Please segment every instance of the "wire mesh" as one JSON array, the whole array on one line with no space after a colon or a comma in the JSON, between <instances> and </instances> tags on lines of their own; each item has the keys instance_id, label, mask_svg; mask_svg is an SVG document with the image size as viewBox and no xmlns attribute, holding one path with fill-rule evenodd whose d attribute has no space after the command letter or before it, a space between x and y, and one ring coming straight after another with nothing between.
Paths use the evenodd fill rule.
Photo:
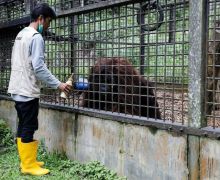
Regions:
<instances>
[{"instance_id":1,"label":"wire mesh","mask_svg":"<svg viewBox=\"0 0 220 180\"><path fill-rule=\"evenodd\" d=\"M99 111L105 111L134 116L157 118L167 121L175 122L183 124L187 124L187 111L188 57L189 45L188 41L189 5L188 1L184 0L161 0L156 3L151 1L139 2L135 3L129 2L124 4L98 9L77 13L77 7L93 6L97 3L105 3L105 1L48 1L43 1L49 3L58 13L67 10L75 9L74 13L70 13L64 16L59 17L53 21L49 29L49 33L45 34L46 63L51 72L62 81L66 81L71 74L74 73L74 89L67 100L61 98L58 92L46 87L42 89L41 98L42 103L58 104L64 106L70 106L74 108L94 108ZM160 116L157 115L159 110ZM81 82L82 87L79 86Z\"/></svg>"},{"instance_id":2,"label":"wire mesh","mask_svg":"<svg viewBox=\"0 0 220 180\"><path fill-rule=\"evenodd\" d=\"M216 0L209 0L209 4L208 25L208 44L209 44L207 52L208 52L207 66L206 77L206 109L207 125L212 127L215 128L220 126L220 94L220 83L219 79L220 71L220 61L219 57L220 53L220 9L219 11L220 5L220 1Z\"/></svg>"},{"instance_id":3,"label":"wire mesh","mask_svg":"<svg viewBox=\"0 0 220 180\"><path fill-rule=\"evenodd\" d=\"M0 39L2 43L0 43L0 94L5 95L7 95L7 88L9 80L10 74L11 58L11 54L13 43L14 43L15 35L13 32L1 31L0 32Z\"/></svg>"},{"instance_id":4,"label":"wire mesh","mask_svg":"<svg viewBox=\"0 0 220 180\"><path fill-rule=\"evenodd\" d=\"M30 13L30 4L23 0L7 0L3 1L0 1L0 23L12 21L26 16Z\"/></svg>"}]
</instances>

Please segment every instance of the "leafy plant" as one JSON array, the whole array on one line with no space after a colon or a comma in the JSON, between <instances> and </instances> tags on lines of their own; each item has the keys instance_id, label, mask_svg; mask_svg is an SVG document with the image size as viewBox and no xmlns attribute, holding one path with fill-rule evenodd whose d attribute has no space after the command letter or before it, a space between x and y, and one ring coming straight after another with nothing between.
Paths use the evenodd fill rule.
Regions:
<instances>
[{"instance_id":1,"label":"leafy plant","mask_svg":"<svg viewBox=\"0 0 220 180\"><path fill-rule=\"evenodd\" d=\"M97 161L90 162L87 164L79 164L79 163L68 160L67 161L63 161L62 165L58 168L62 171L64 171L68 170L68 173L74 176L77 175L81 177L82 179L101 180L120 180L127 179L124 177L118 177L116 173L108 169L99 162Z\"/></svg>"},{"instance_id":2,"label":"leafy plant","mask_svg":"<svg viewBox=\"0 0 220 180\"><path fill-rule=\"evenodd\" d=\"M10 151L6 151L0 152L0 179L3 180L9 180L7 179L14 180L20 179L31 180L64 180L62 179L80 180L125 180L125 177L120 177L114 172L110 170L103 165L97 161L90 162L87 164L82 164L76 161L69 160L64 154L52 153L47 153L43 142L41 142L39 147L38 154L38 160L45 162L45 167L50 169L50 174L41 177L37 177L26 175L21 175L19 168L19 159L16 147L14 144L13 139L12 133L3 120L0 120L0 140L1 144L10 148Z\"/></svg>"},{"instance_id":3,"label":"leafy plant","mask_svg":"<svg viewBox=\"0 0 220 180\"><path fill-rule=\"evenodd\" d=\"M6 148L12 146L14 143L13 136L10 129L8 127L5 122L5 120L4 122L1 118L0 121L0 147L2 147Z\"/></svg>"}]
</instances>

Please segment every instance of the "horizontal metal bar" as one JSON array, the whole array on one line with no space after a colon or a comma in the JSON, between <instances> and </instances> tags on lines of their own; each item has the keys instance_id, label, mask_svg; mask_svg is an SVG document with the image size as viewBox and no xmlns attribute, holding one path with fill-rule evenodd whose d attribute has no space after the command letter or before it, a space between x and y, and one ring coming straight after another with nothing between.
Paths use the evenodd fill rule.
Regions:
<instances>
[{"instance_id":1,"label":"horizontal metal bar","mask_svg":"<svg viewBox=\"0 0 220 180\"><path fill-rule=\"evenodd\" d=\"M122 123L126 123L138 125L145 126L152 128L166 130L170 132L174 132L180 135L185 135L183 134L192 135L203 137L206 137L214 139L220 139L220 129L218 128L213 129L212 127L198 128L188 127L185 125L169 122L170 121L157 120L149 118L148 119L143 117L127 115L122 114L103 111L99 111L92 109L83 108L68 106L53 105L45 103L41 103L40 106L43 108L45 108L70 112L82 114L90 116L104 119L108 120L117 121Z\"/></svg>"},{"instance_id":2,"label":"horizontal metal bar","mask_svg":"<svg viewBox=\"0 0 220 180\"><path fill-rule=\"evenodd\" d=\"M179 2L171 3L163 5L160 6L163 8L171 6L175 6L175 7L183 5L189 5L189 1L182 1L184 2Z\"/></svg>"},{"instance_id":3,"label":"horizontal metal bar","mask_svg":"<svg viewBox=\"0 0 220 180\"><path fill-rule=\"evenodd\" d=\"M125 5L131 3L147 2L143 0L109 0L107 1L102 2L91 4L92 5L87 5L83 7L79 7L68 10L62 10L57 13L58 18L59 17L63 17L64 16L78 14L82 13L86 13L90 11L100 10L101 9L106 9L115 6ZM188 5L189 1L185 1L187 2L173 3L172 3L165 5L160 6L163 8L171 6L178 6L186 4Z\"/></svg>"},{"instance_id":4,"label":"horizontal metal bar","mask_svg":"<svg viewBox=\"0 0 220 180\"><path fill-rule=\"evenodd\" d=\"M9 96L0 94L0 100L7 100L12 101L12 98Z\"/></svg>"},{"instance_id":5,"label":"horizontal metal bar","mask_svg":"<svg viewBox=\"0 0 220 180\"><path fill-rule=\"evenodd\" d=\"M0 29L2 29L16 26L23 25L30 23L30 18L31 17L28 16L24 17L10 21L2 22L0 22Z\"/></svg>"},{"instance_id":6,"label":"horizontal metal bar","mask_svg":"<svg viewBox=\"0 0 220 180\"><path fill-rule=\"evenodd\" d=\"M3 5L12 3L17 1L19 0L0 0L0 5Z\"/></svg>"},{"instance_id":7,"label":"horizontal metal bar","mask_svg":"<svg viewBox=\"0 0 220 180\"><path fill-rule=\"evenodd\" d=\"M115 6L125 5L131 3L136 3L144 1L142 0L107 0L102 2L96 3L89 5L87 5L83 7L79 7L68 10L59 10L59 12L57 12L57 17L61 17L77 14L88 13L86 12L98 10L105 9Z\"/></svg>"},{"instance_id":8,"label":"horizontal metal bar","mask_svg":"<svg viewBox=\"0 0 220 180\"><path fill-rule=\"evenodd\" d=\"M188 127L186 125L182 125L177 123L173 123L168 121L158 120L136 116L126 115L122 114L103 111L93 110L95 109L82 108L70 106L63 106L54 104L44 103L40 103L40 107L50 109L57 110L74 113L77 113L90 116L104 119L108 120L117 121L122 123L126 123L138 125L145 126L152 128L166 130L170 132L174 132L180 135L185 135L183 134L192 135L203 137L206 137L214 139L220 139L220 128L217 128L213 129L213 127L198 128ZM8 96L0 95L0 100L7 100L12 101L12 99Z\"/></svg>"},{"instance_id":9,"label":"horizontal metal bar","mask_svg":"<svg viewBox=\"0 0 220 180\"><path fill-rule=\"evenodd\" d=\"M177 44L175 45L189 44L189 42L187 41L181 41L179 42L155 42L157 43L151 42L147 43L143 43L143 46L151 46L166 45L170 45ZM75 39L79 42L86 42L90 43L88 42L95 43L110 44L118 44L119 42L113 41L108 41L99 39L93 40L89 40L77 39L77 36ZM123 44L130 45L137 45L138 48L140 45L140 43L134 43L136 42L131 43L125 42L120 41L120 44L121 45L125 45Z\"/></svg>"},{"instance_id":10,"label":"horizontal metal bar","mask_svg":"<svg viewBox=\"0 0 220 180\"><path fill-rule=\"evenodd\" d=\"M68 10L62 10L57 13L57 17L64 17L64 16L89 12L89 11L93 11L102 9L106 9L110 7L116 6L123 5L131 3L136 3L144 1L142 0L110 0L102 2L101 2L90 5L85 6L83 7L79 7ZM18 25L26 24L30 22L30 17L28 16L6 22L0 23L0 29L4 28L11 27ZM7 1L2 0L4 1L0 1L0 5L2 5L6 3L14 2L14 0L10 1L11 2ZM167 5L163 5L163 9L166 6L170 5L174 5L175 4L169 4ZM179 3L175 5L178 5L182 4L183 3ZM185 2L188 3L188 1Z\"/></svg>"}]
</instances>

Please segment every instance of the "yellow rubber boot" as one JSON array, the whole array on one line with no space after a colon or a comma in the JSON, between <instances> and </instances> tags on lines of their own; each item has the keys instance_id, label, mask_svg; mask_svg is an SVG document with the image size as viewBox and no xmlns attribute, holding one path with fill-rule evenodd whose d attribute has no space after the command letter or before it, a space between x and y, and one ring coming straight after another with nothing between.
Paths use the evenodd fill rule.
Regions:
<instances>
[{"instance_id":1,"label":"yellow rubber boot","mask_svg":"<svg viewBox=\"0 0 220 180\"><path fill-rule=\"evenodd\" d=\"M21 139L19 136L17 139L17 145L18 151L19 153L19 149L21 144ZM39 166L43 166L44 164L44 162L42 161L36 161L36 164ZM20 167L22 168L22 163L20 163Z\"/></svg>"},{"instance_id":2,"label":"yellow rubber boot","mask_svg":"<svg viewBox=\"0 0 220 180\"><path fill-rule=\"evenodd\" d=\"M49 170L41 167L40 166L36 164L36 158L38 146L38 141L32 141L34 142L26 143L20 143L19 152L20 157L22 165L21 172L24 174L29 174L37 176L44 175L49 173Z\"/></svg>"}]
</instances>

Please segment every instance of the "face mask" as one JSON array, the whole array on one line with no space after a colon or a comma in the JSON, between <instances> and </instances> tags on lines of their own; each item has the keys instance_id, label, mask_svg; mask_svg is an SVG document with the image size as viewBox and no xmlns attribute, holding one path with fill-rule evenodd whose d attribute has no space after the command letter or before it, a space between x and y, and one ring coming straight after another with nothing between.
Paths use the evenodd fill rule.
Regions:
<instances>
[{"instance_id":1,"label":"face mask","mask_svg":"<svg viewBox=\"0 0 220 180\"><path fill-rule=\"evenodd\" d=\"M40 33L44 32L43 31L43 24L39 24L37 28L37 31Z\"/></svg>"}]
</instances>

